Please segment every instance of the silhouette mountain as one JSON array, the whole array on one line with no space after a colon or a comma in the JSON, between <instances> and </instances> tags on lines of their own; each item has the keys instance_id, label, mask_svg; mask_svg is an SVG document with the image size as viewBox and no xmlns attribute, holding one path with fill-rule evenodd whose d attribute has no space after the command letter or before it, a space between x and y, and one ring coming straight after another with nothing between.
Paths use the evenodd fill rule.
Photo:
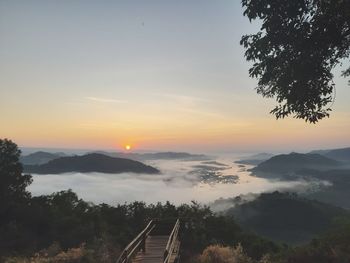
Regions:
<instances>
[{"instance_id":1,"label":"silhouette mountain","mask_svg":"<svg viewBox=\"0 0 350 263\"><path fill-rule=\"evenodd\" d=\"M325 156L336 160L346 162L350 162L350 147L348 148L337 149L331 150L325 154Z\"/></svg>"},{"instance_id":2,"label":"silhouette mountain","mask_svg":"<svg viewBox=\"0 0 350 263\"><path fill-rule=\"evenodd\" d=\"M324 156L319 154L310 154L292 153L289 154L284 154L275 156L259 164L254 168L250 170L256 173L256 172L260 172L274 174L278 174L295 173L301 170L307 169L322 170L338 168L341 164L337 161Z\"/></svg>"},{"instance_id":3,"label":"silhouette mountain","mask_svg":"<svg viewBox=\"0 0 350 263\"><path fill-rule=\"evenodd\" d=\"M235 161L235 163L242 164L253 165L257 165L265 161L274 156L273 154L267 153L259 153L257 154L256 154L242 158L239 160Z\"/></svg>"},{"instance_id":4,"label":"silhouette mountain","mask_svg":"<svg viewBox=\"0 0 350 263\"><path fill-rule=\"evenodd\" d=\"M346 147L348 148L331 149L327 150L316 150L309 153L315 153L320 154L329 158L331 158L338 161L350 163L350 147Z\"/></svg>"},{"instance_id":5,"label":"silhouette mountain","mask_svg":"<svg viewBox=\"0 0 350 263\"><path fill-rule=\"evenodd\" d=\"M22 156L20 158L20 162L24 165L38 165L43 164L55 159L65 156L65 154L63 153L52 153L41 151L37 151L39 152L35 152L28 155Z\"/></svg>"},{"instance_id":6,"label":"silhouette mountain","mask_svg":"<svg viewBox=\"0 0 350 263\"><path fill-rule=\"evenodd\" d=\"M125 158L139 161L150 160L167 160L176 159L197 160L208 160L209 158L208 156L201 154L192 154L184 152L166 152L144 153L122 152L110 152L100 151L96 151L92 153L98 153L113 157L121 158Z\"/></svg>"},{"instance_id":7,"label":"silhouette mountain","mask_svg":"<svg viewBox=\"0 0 350 263\"><path fill-rule=\"evenodd\" d=\"M85 155L79 156L63 157L49 161L50 162L40 165L24 165L24 171L29 173L46 174L57 174L71 172L77 172L86 173L90 172L113 173L124 173L122 172L141 173L156 174L160 172L159 170L153 167L144 164L140 162L128 159L120 158L115 158L101 154L93 153Z\"/></svg>"}]
</instances>

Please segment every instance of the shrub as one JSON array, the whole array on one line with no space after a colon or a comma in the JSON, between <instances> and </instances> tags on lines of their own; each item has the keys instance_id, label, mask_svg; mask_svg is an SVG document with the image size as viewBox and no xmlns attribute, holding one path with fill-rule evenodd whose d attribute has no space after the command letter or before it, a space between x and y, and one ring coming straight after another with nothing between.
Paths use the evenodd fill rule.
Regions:
<instances>
[{"instance_id":1,"label":"shrub","mask_svg":"<svg viewBox=\"0 0 350 263\"><path fill-rule=\"evenodd\" d=\"M234 248L219 246L221 245L212 245L206 248L203 252L199 257L199 263L213 263L211 262L220 263L253 263L254 261L244 253L242 246L240 244Z\"/></svg>"}]
</instances>

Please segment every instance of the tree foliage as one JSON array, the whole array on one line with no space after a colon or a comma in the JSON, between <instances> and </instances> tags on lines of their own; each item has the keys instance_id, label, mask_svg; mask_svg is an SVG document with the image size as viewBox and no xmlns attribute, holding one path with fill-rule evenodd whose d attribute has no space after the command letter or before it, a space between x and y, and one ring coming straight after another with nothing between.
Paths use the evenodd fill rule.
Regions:
<instances>
[{"instance_id":1,"label":"tree foliage","mask_svg":"<svg viewBox=\"0 0 350 263\"><path fill-rule=\"evenodd\" d=\"M242 246L240 244L236 246L238 247L226 247L218 245L212 245L207 247L198 258L198 263L213 263L211 262L220 263L254 263L257 261L254 261L244 253Z\"/></svg>"},{"instance_id":2,"label":"tree foliage","mask_svg":"<svg viewBox=\"0 0 350 263\"><path fill-rule=\"evenodd\" d=\"M11 248L20 244L23 245L25 241L22 238L23 225L20 220L25 218L28 211L27 208L30 201L30 193L25 189L31 182L31 176L22 174L22 166L19 161L20 151L15 143L6 139L0 139L0 234L0 255L2 250Z\"/></svg>"},{"instance_id":3,"label":"tree foliage","mask_svg":"<svg viewBox=\"0 0 350 263\"><path fill-rule=\"evenodd\" d=\"M1 202L9 204L10 203L17 202L20 200L28 199L30 195L26 190L26 188L31 182L31 175L22 175L23 169L21 164L19 161L20 153L21 153L16 144L10 140L6 139L0 139L0 198Z\"/></svg>"},{"instance_id":4,"label":"tree foliage","mask_svg":"<svg viewBox=\"0 0 350 263\"><path fill-rule=\"evenodd\" d=\"M244 15L248 17L250 21L257 19L262 21L260 31L255 34L242 36L241 43L246 49L245 55L247 60L254 62L249 71L250 76L258 79L257 92L264 97L274 97L278 104L271 112L278 118L283 118L290 115L314 123L325 117L329 117L330 105L334 99L335 88L332 71L344 58L348 58L350 50L350 1L345 0L242 0L242 5L244 9ZM350 68L343 72L343 76L350 76Z\"/></svg>"}]
</instances>

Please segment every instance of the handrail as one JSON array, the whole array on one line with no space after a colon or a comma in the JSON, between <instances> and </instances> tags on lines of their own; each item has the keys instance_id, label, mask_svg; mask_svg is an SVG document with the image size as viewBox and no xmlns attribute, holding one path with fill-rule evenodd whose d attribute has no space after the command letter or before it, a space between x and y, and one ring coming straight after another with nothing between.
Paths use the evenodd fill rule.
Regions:
<instances>
[{"instance_id":1,"label":"handrail","mask_svg":"<svg viewBox=\"0 0 350 263\"><path fill-rule=\"evenodd\" d=\"M136 252L141 248L144 252L145 250L145 242L147 237L154 228L155 226L155 221L151 220L148 224L139 234L134 240L130 242L128 246L125 248L120 256L117 261L117 263L128 263L134 254Z\"/></svg>"},{"instance_id":2,"label":"handrail","mask_svg":"<svg viewBox=\"0 0 350 263\"><path fill-rule=\"evenodd\" d=\"M175 247L176 243L178 240L178 234L180 226L180 221L178 218L171 233L168 240L164 254L164 259L163 263L168 263L171 257Z\"/></svg>"}]
</instances>

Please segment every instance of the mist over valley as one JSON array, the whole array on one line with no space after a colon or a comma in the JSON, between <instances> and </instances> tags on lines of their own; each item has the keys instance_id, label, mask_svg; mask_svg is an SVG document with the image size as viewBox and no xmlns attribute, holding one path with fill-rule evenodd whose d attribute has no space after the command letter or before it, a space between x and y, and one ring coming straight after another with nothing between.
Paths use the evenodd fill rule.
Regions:
<instances>
[{"instance_id":1,"label":"mist over valley","mask_svg":"<svg viewBox=\"0 0 350 263\"><path fill-rule=\"evenodd\" d=\"M171 201L176 204L188 203L195 201L205 204L221 198L230 198L241 195L254 194L279 190L283 192L297 192L303 195L321 196L322 191L330 191L339 184L339 180L343 183L348 181L348 170L331 170L327 173L325 168L347 167L344 163L316 154L296 154L284 155L258 154L241 158L237 154L216 156L208 156L203 154L175 153L171 152L161 153L110 153L106 155L99 150L96 156L106 158L110 160L125 160L118 157L109 157L111 156L136 157L143 162L138 164L150 169L151 173L140 170L136 172L126 172L122 171L105 173L93 169L85 172L74 170L66 170L70 166L69 162L85 156L91 156L91 154L63 158L57 155L55 160L51 160L47 163L35 166L23 166L31 169L49 166L64 160L61 166L65 168L59 173L45 173L44 169L40 174L33 173L33 182L29 188L33 195L49 194L53 192L70 189L86 200L96 203L104 203L113 204L137 201L144 201L148 203ZM256 160L260 158L259 165L242 164L242 160ZM89 160L89 167L94 166L93 160ZM347 206L347 201L342 201L343 205ZM109 165L105 163L103 169ZM87 169L80 165L80 169ZM269 169L267 174L265 166ZM334 178L329 174L335 174ZM343 190L340 194L345 194ZM289 166L285 165L286 161Z\"/></svg>"}]
</instances>

